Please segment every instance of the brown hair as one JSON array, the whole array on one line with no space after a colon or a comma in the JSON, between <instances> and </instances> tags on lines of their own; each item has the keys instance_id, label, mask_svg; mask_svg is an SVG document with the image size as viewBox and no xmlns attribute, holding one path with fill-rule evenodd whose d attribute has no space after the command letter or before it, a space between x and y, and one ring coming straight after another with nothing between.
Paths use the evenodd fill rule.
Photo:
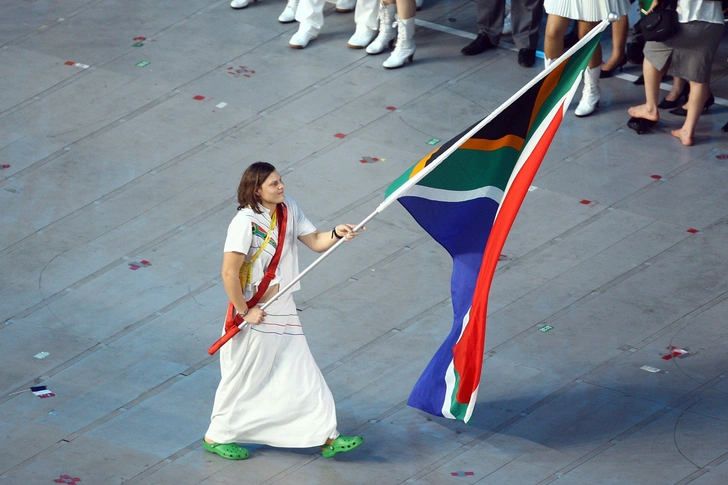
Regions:
<instances>
[{"instance_id":1,"label":"brown hair","mask_svg":"<svg viewBox=\"0 0 728 485\"><path fill-rule=\"evenodd\" d=\"M237 192L237 198L239 203L238 210L249 207L255 212L259 214L263 212L258 207L261 201L260 197L256 196L255 192L271 174L276 170L274 166L269 163L259 161L250 165L243 174Z\"/></svg>"}]
</instances>

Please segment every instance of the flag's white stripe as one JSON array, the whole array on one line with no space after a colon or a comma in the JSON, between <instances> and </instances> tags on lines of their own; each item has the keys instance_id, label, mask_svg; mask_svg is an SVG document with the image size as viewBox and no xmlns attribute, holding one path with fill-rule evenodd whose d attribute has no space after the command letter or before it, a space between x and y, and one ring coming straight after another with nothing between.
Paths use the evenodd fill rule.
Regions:
<instances>
[{"instance_id":1,"label":"flag's white stripe","mask_svg":"<svg viewBox=\"0 0 728 485\"><path fill-rule=\"evenodd\" d=\"M475 126L456 142L443 152L434 160L426 166L410 179L399 187L379 205L376 212L380 213L387 207L433 170L463 144L488 123L495 118L514 102L518 99L532 87L539 82L563 62L572 56L572 54L582 47L600 33L606 29L609 24L609 20L604 20L594 28L552 64L549 68L545 69L510 98L483 120Z\"/></svg>"},{"instance_id":2,"label":"flag's white stripe","mask_svg":"<svg viewBox=\"0 0 728 485\"><path fill-rule=\"evenodd\" d=\"M570 90L567 92L562 101L556 103L552 109L537 128L521 152L514 168L507 183L503 198L507 195L516 177L519 173L548 128L559 110L562 109L562 119L565 114L580 84L580 76L578 76ZM502 206L499 204L495 219L496 221Z\"/></svg>"},{"instance_id":3,"label":"flag's white stripe","mask_svg":"<svg viewBox=\"0 0 728 485\"><path fill-rule=\"evenodd\" d=\"M454 397L456 380L453 360L452 359L445 374L446 391L442 409L443 416L450 419L455 419L455 416L451 413L450 408L451 402ZM461 331L456 343L460 340L469 321L472 308L471 306L461 322Z\"/></svg>"},{"instance_id":4,"label":"flag's white stripe","mask_svg":"<svg viewBox=\"0 0 728 485\"><path fill-rule=\"evenodd\" d=\"M407 192L406 196L419 197L435 201L444 202L462 202L480 198L489 198L499 203L502 199L504 191L494 186L488 186L466 191L460 191L434 188L416 185Z\"/></svg>"}]
</instances>

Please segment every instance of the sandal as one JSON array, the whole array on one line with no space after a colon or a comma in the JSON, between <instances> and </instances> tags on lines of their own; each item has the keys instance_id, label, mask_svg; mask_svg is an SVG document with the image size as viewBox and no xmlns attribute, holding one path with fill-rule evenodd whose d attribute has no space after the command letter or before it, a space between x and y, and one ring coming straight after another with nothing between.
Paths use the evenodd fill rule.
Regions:
<instances>
[{"instance_id":1,"label":"sandal","mask_svg":"<svg viewBox=\"0 0 728 485\"><path fill-rule=\"evenodd\" d=\"M247 449L241 447L235 443L229 443L225 444L215 443L211 444L203 440L203 447L209 452L217 454L225 459L234 460L243 460L249 458L249 453Z\"/></svg>"},{"instance_id":2,"label":"sandal","mask_svg":"<svg viewBox=\"0 0 728 485\"><path fill-rule=\"evenodd\" d=\"M332 457L338 453L351 451L361 445L364 441L362 437L357 436L351 437L339 436L329 445L322 446L322 456L327 457Z\"/></svg>"}]
</instances>

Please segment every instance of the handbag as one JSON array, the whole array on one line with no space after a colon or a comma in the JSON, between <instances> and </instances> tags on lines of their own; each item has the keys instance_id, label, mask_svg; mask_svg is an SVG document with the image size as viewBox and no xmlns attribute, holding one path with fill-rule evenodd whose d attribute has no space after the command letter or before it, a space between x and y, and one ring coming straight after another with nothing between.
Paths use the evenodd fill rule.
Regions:
<instances>
[{"instance_id":1,"label":"handbag","mask_svg":"<svg viewBox=\"0 0 728 485\"><path fill-rule=\"evenodd\" d=\"M679 30L678 15L673 2L669 2L664 8L659 6L643 17L638 24L644 40L649 41L663 42L673 37Z\"/></svg>"}]
</instances>

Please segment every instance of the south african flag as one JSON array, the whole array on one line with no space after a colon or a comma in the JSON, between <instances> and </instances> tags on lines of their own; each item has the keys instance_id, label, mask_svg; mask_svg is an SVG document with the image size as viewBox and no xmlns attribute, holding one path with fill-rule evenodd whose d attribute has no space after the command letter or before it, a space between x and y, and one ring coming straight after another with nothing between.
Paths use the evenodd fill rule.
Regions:
<instances>
[{"instance_id":1,"label":"south african flag","mask_svg":"<svg viewBox=\"0 0 728 485\"><path fill-rule=\"evenodd\" d=\"M454 320L452 329L416 384L407 404L437 416L470 421L476 401L484 352L488 295L500 254L511 226L579 84L581 77L608 22L604 21L565 54L488 117L468 129L426 157L392 183L386 192L381 208L398 199L423 228L450 253L453 259L451 286Z\"/></svg>"}]
</instances>

